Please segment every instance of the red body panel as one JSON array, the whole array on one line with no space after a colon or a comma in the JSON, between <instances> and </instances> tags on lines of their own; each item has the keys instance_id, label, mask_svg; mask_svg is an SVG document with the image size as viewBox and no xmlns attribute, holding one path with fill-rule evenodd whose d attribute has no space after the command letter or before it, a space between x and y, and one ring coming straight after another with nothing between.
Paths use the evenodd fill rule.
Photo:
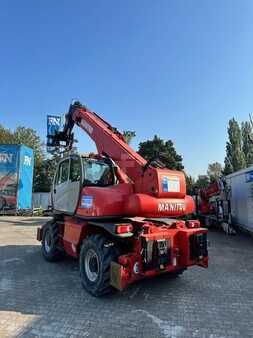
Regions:
<instances>
[{"instance_id":1,"label":"red body panel","mask_svg":"<svg viewBox=\"0 0 253 338\"><path fill-rule=\"evenodd\" d=\"M161 270L157 268L152 270L144 271L143 268L142 258L139 252L140 245L136 244L136 251L132 253L119 257L119 262L122 266L121 271L121 288L124 289L130 284L138 280L148 277L152 277L162 273L177 271L191 266L196 265L206 268L208 267L208 257L204 257L199 260L193 260L190 258L189 243L189 239L190 235L207 233L207 230L202 228L196 229L161 229L157 228L153 229L154 233L141 236L150 239L165 239L170 240L172 252L171 259L171 264ZM134 264L138 261L139 269L139 273L134 273Z\"/></svg>"},{"instance_id":2,"label":"red body panel","mask_svg":"<svg viewBox=\"0 0 253 338\"><path fill-rule=\"evenodd\" d=\"M185 177L184 173L179 171L167 169L167 168L163 169L155 168L150 167L141 178L138 182L135 192L144 193L157 197L166 198L184 198L186 194L186 188ZM165 191L162 184L164 179L167 179L171 181L177 183L171 191Z\"/></svg>"},{"instance_id":3,"label":"red body panel","mask_svg":"<svg viewBox=\"0 0 253 338\"><path fill-rule=\"evenodd\" d=\"M107 187L84 187L82 190L80 200L78 205L77 214L83 216L93 216L97 217L116 216L121 216L125 215L124 209L125 209L124 205L125 201L133 192L133 188L132 184L125 183L121 183L116 185ZM92 196L93 202L91 208L87 208L82 205L82 196Z\"/></svg>"},{"instance_id":4,"label":"red body panel","mask_svg":"<svg viewBox=\"0 0 253 338\"><path fill-rule=\"evenodd\" d=\"M128 216L151 217L177 217L189 214L195 212L195 205L192 197L186 196L183 198L159 198L143 194L133 194L133 189L131 184L120 184L108 187L86 187L82 189L81 196L76 214L83 216L95 217L114 216ZM90 207L86 207L82 202L85 196L92 197L92 204Z\"/></svg>"},{"instance_id":5,"label":"red body panel","mask_svg":"<svg viewBox=\"0 0 253 338\"><path fill-rule=\"evenodd\" d=\"M195 205L193 200L190 196L186 196L183 198L158 198L143 194L132 194L126 201L125 206L125 210L126 214L134 216L151 217L177 217L192 213L195 211Z\"/></svg>"}]
</instances>

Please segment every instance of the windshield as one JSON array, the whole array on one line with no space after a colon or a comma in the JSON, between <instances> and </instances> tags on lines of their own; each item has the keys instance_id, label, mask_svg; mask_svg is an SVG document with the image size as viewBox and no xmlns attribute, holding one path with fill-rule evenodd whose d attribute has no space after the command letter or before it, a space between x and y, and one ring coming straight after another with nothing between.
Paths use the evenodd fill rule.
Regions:
<instances>
[{"instance_id":1,"label":"windshield","mask_svg":"<svg viewBox=\"0 0 253 338\"><path fill-rule=\"evenodd\" d=\"M112 169L107 163L101 161L95 160L90 159L92 160L83 159L84 183L83 181L84 186L85 185L92 186L106 186L113 185L114 183L114 177Z\"/></svg>"}]
</instances>

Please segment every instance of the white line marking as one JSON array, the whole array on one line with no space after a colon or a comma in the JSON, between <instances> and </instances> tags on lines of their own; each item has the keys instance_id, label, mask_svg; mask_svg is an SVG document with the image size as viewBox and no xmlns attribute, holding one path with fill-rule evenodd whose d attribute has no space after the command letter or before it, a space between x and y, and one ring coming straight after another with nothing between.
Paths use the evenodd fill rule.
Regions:
<instances>
[{"instance_id":1,"label":"white line marking","mask_svg":"<svg viewBox=\"0 0 253 338\"><path fill-rule=\"evenodd\" d=\"M176 338L180 336L185 330L183 326L175 325L172 323L168 321L162 320L155 316L151 314L147 311L143 310L136 310L133 312L140 312L144 314L154 322L159 328L162 332L166 338Z\"/></svg>"}]
</instances>

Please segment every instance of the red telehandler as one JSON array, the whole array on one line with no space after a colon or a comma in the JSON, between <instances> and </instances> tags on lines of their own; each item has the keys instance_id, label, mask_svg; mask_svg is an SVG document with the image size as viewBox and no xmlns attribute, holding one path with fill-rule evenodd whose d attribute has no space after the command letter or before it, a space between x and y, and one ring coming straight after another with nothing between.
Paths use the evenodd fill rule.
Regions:
<instances>
[{"instance_id":1,"label":"red telehandler","mask_svg":"<svg viewBox=\"0 0 253 338\"><path fill-rule=\"evenodd\" d=\"M218 227L222 228L225 233L232 235L236 233L232 225L231 212L230 200L231 194L230 188L227 183L225 176L212 182L205 188L199 189L196 195L196 213L198 218L203 225L207 227Z\"/></svg>"},{"instance_id":2,"label":"red telehandler","mask_svg":"<svg viewBox=\"0 0 253 338\"><path fill-rule=\"evenodd\" d=\"M69 151L58 163L53 183L52 192L53 219L37 230L37 239L42 242L42 254L47 261L55 261L60 259L66 254L79 258L80 275L83 287L94 296L100 296L108 293L115 289L122 290L134 281L164 273L179 275L190 266L196 265L207 268L208 264L207 230L200 227L199 220L183 220L184 216L192 213L195 209L194 200L186 192L185 176L182 172L170 170L164 167L159 159L145 160L126 143L123 135L96 114L78 102L74 102L67 113L63 130L50 137L50 147L63 147ZM74 139L73 129L74 125L80 126L94 141L98 151L97 155L82 156L71 152Z\"/></svg>"}]
</instances>

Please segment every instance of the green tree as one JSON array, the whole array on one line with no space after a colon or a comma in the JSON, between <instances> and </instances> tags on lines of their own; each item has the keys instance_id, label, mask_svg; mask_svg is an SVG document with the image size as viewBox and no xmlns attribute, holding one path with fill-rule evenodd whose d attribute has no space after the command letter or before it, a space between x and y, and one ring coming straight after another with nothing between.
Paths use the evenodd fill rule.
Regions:
<instances>
[{"instance_id":1,"label":"green tree","mask_svg":"<svg viewBox=\"0 0 253 338\"><path fill-rule=\"evenodd\" d=\"M130 144L132 139L136 136L136 133L134 131L130 131L126 130L127 131L123 131L123 135L125 140L127 144Z\"/></svg>"},{"instance_id":2,"label":"green tree","mask_svg":"<svg viewBox=\"0 0 253 338\"><path fill-rule=\"evenodd\" d=\"M221 177L222 175L222 170L223 172L222 165L218 162L213 162L215 163L211 163L208 165L207 174L208 176L210 181L215 181Z\"/></svg>"},{"instance_id":3,"label":"green tree","mask_svg":"<svg viewBox=\"0 0 253 338\"><path fill-rule=\"evenodd\" d=\"M55 171L56 164L54 160L48 159L46 159L42 161L40 166L39 166L38 170L35 171L34 183L34 187L33 188L35 192L49 192L51 188L52 183Z\"/></svg>"},{"instance_id":4,"label":"green tree","mask_svg":"<svg viewBox=\"0 0 253 338\"><path fill-rule=\"evenodd\" d=\"M234 118L229 121L228 132L228 136L229 140L227 141L226 148L226 156L224 161L225 165L224 172L226 174L237 171L243 168L245 168L246 164L245 157L242 147L242 138L241 131L239 125L235 119Z\"/></svg>"},{"instance_id":5,"label":"green tree","mask_svg":"<svg viewBox=\"0 0 253 338\"><path fill-rule=\"evenodd\" d=\"M35 161L35 167L41 165L41 163L44 158L43 150L43 146L39 136L37 134L35 130L31 128L27 128L22 126L19 126L14 130L13 135L13 143L19 144L23 144L33 149L34 153Z\"/></svg>"},{"instance_id":6,"label":"green tree","mask_svg":"<svg viewBox=\"0 0 253 338\"><path fill-rule=\"evenodd\" d=\"M0 144L8 144L12 143L13 139L13 135L11 131L11 130L4 128L1 124L0 126Z\"/></svg>"},{"instance_id":7,"label":"green tree","mask_svg":"<svg viewBox=\"0 0 253 338\"><path fill-rule=\"evenodd\" d=\"M227 174L233 173L234 169L233 171L233 167L228 157L225 157L224 164L223 175L229 175Z\"/></svg>"},{"instance_id":8,"label":"green tree","mask_svg":"<svg viewBox=\"0 0 253 338\"><path fill-rule=\"evenodd\" d=\"M161 160L166 166L166 167L170 169L183 170L184 167L182 163L182 158L176 151L173 143L170 139L166 141L160 138L156 135L155 135L153 139L154 140L148 140L140 143L139 146L138 153L147 160L149 160L155 157L159 157Z\"/></svg>"},{"instance_id":9,"label":"green tree","mask_svg":"<svg viewBox=\"0 0 253 338\"><path fill-rule=\"evenodd\" d=\"M195 188L200 189L206 188L210 183L209 177L206 175L199 175L198 178L195 183Z\"/></svg>"},{"instance_id":10,"label":"green tree","mask_svg":"<svg viewBox=\"0 0 253 338\"><path fill-rule=\"evenodd\" d=\"M247 166L249 166L253 164L253 145L251 139L252 141L252 130L251 125L250 123L246 121L247 122L242 122L241 128L242 138L242 149L245 157L246 165Z\"/></svg>"},{"instance_id":11,"label":"green tree","mask_svg":"<svg viewBox=\"0 0 253 338\"><path fill-rule=\"evenodd\" d=\"M195 191L195 182L196 184L194 177L193 177L190 175L188 175L185 173L186 184L187 192L188 195L194 195Z\"/></svg>"}]
</instances>

